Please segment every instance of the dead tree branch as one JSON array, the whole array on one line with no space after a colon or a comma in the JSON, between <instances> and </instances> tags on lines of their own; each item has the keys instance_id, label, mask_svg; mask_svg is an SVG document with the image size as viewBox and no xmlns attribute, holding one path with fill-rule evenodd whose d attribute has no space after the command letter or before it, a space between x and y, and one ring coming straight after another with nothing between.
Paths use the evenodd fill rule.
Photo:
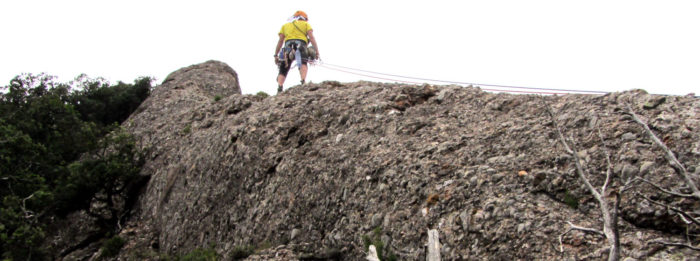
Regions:
<instances>
[{"instance_id":1,"label":"dead tree branch","mask_svg":"<svg viewBox=\"0 0 700 261\"><path fill-rule=\"evenodd\" d=\"M672 246L683 247L691 249L691 250L700 251L700 248L688 244L672 242L669 242L657 240L658 241L651 241L648 243L657 244L661 244L665 246Z\"/></svg>"},{"instance_id":2,"label":"dead tree branch","mask_svg":"<svg viewBox=\"0 0 700 261\"><path fill-rule=\"evenodd\" d=\"M647 124L635 114L632 108L628 104L628 113L632 116L633 120L641 126L644 130L647 135L651 138L653 142L663 150L666 158L670 165L675 171L675 173L681 177L685 182L688 187L692 190L692 194L694 198L700 200L700 191L694 181L690 174L686 169L679 161L670 149L666 146L664 142L659 139L651 130Z\"/></svg>"},{"instance_id":3,"label":"dead tree branch","mask_svg":"<svg viewBox=\"0 0 700 261\"><path fill-rule=\"evenodd\" d=\"M689 212L688 214L687 212L680 209L667 204L663 203L653 200L646 196L642 194L637 194L648 201L653 204L664 207L682 215L683 217L687 218L691 222L697 225L700 225L700 221L698 218L691 216Z\"/></svg>"},{"instance_id":4,"label":"dead tree branch","mask_svg":"<svg viewBox=\"0 0 700 261\"><path fill-rule=\"evenodd\" d=\"M610 155L606 149L603 149L604 152L606 157L605 157L607 165L606 172L606 179L603 186L602 185L601 191L604 192L607 188L611 181L612 173L612 163L610 159ZM599 126L597 128L597 133L600 140L603 145L604 148L607 148L605 141Z\"/></svg>"},{"instance_id":5,"label":"dead tree branch","mask_svg":"<svg viewBox=\"0 0 700 261\"><path fill-rule=\"evenodd\" d=\"M570 226L570 230L577 230L594 234L605 237L605 234L601 231L596 229L583 227L572 224L574 223L568 222L566 223Z\"/></svg>"},{"instance_id":6,"label":"dead tree branch","mask_svg":"<svg viewBox=\"0 0 700 261\"><path fill-rule=\"evenodd\" d=\"M30 219L35 217L34 212L26 209L26 201L32 198L32 196L33 198L35 193L32 193L32 194L22 200L22 203L21 208L24 214L25 219Z\"/></svg>"},{"instance_id":7,"label":"dead tree branch","mask_svg":"<svg viewBox=\"0 0 700 261\"><path fill-rule=\"evenodd\" d=\"M569 145L563 134L550 105L542 97L542 101L555 127L558 137L566 152L574 158L576 168L576 172L589 191L598 202L603 218L603 232L608 242L610 249L608 257L608 261L614 261L619 260L621 252L620 249L620 243L617 225L617 209L619 206L620 196L617 192L616 202L612 205L614 209L611 211L609 202L605 197L608 184L612 174L610 161L608 159L608 169L606 175L606 181L600 192L593 186L588 178L579 158L578 152Z\"/></svg>"},{"instance_id":8,"label":"dead tree branch","mask_svg":"<svg viewBox=\"0 0 700 261\"><path fill-rule=\"evenodd\" d=\"M695 196L691 194L685 194L672 191L665 189L662 187L646 179L642 178L637 178L640 180L654 187L658 190L664 193L679 197L686 198L695 198Z\"/></svg>"},{"instance_id":9,"label":"dead tree branch","mask_svg":"<svg viewBox=\"0 0 700 261\"><path fill-rule=\"evenodd\" d=\"M559 236L560 251L558 251L563 253L563 236L564 236L573 230L577 230L589 233L598 235L604 237L605 237L605 234L601 231L596 229L583 227L575 225L569 221L566 222L569 226L569 227L566 231Z\"/></svg>"}]
</instances>

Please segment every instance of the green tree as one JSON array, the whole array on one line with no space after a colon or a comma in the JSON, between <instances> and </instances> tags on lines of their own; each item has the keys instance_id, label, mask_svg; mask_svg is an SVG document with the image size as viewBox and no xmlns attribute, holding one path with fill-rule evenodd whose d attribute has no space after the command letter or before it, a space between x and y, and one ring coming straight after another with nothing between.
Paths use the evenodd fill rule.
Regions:
<instances>
[{"instance_id":1,"label":"green tree","mask_svg":"<svg viewBox=\"0 0 700 261\"><path fill-rule=\"evenodd\" d=\"M34 170L49 180L66 173L66 169L54 167L58 163L75 161L80 154L94 146L98 135L93 123L82 121L70 101L70 86L54 82L54 78L45 75L35 76L30 74L23 77L17 76L11 82L10 86L6 87L9 91L4 95L0 104L0 112L5 123L13 126L19 131L28 135L34 143L40 144L46 148L42 156L42 164L33 164Z\"/></svg>"},{"instance_id":2,"label":"green tree","mask_svg":"<svg viewBox=\"0 0 700 261\"><path fill-rule=\"evenodd\" d=\"M2 258L17 259L42 255L39 247L43 240L44 234L44 228L39 222L45 211L45 207L52 199L52 195L46 185L43 177L34 172L33 164L40 164L40 156L46 151L44 147L33 142L29 136L19 131L11 125L0 119L0 198L1 202L0 209L0 254Z\"/></svg>"},{"instance_id":3,"label":"green tree","mask_svg":"<svg viewBox=\"0 0 700 261\"><path fill-rule=\"evenodd\" d=\"M98 149L92 153L90 158L75 162L69 165L70 175L60 182L55 191L58 214L62 214L81 209L88 210L88 213L96 217L103 219L102 211L108 211L110 216L103 220L105 228L115 225L120 214L119 209L115 204L116 198L126 192L142 179L139 175L140 169L144 162L143 153L138 149L136 140L122 129L120 128L100 140ZM94 199L104 203L105 208L91 211L90 204Z\"/></svg>"},{"instance_id":4,"label":"green tree","mask_svg":"<svg viewBox=\"0 0 700 261\"><path fill-rule=\"evenodd\" d=\"M124 121L149 94L152 80L148 78L137 79L133 85L121 83L112 86L100 79L95 80L82 76L69 84L56 82L54 77L43 74L37 75L25 74L16 77L3 87L0 97L0 254L2 259L21 260L41 259L45 251L40 248L46 236L45 227L52 217L80 209L90 210L90 202L94 200L103 201L107 212L113 215L100 221L104 232L113 229L125 206L115 206L113 202L133 201L134 187L144 183L144 178L138 175L144 159L134 139L115 124ZM123 201L114 199L119 196ZM93 113L99 109L100 114Z\"/></svg>"},{"instance_id":5,"label":"green tree","mask_svg":"<svg viewBox=\"0 0 700 261\"><path fill-rule=\"evenodd\" d=\"M75 105L83 120L98 123L103 126L107 126L116 123L121 123L128 118L129 115L136 110L141 103L150 95L152 78L144 77L136 79L133 84L127 84L119 81L116 85L110 85L102 79L91 79L81 74L74 83L82 90L74 92L71 98L71 103Z\"/></svg>"}]
</instances>

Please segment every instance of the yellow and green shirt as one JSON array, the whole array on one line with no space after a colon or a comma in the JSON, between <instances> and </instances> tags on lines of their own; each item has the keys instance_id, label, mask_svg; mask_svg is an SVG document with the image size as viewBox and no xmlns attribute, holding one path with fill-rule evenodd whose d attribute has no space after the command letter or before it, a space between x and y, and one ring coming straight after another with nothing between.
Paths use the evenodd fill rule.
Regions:
<instances>
[{"instance_id":1,"label":"yellow and green shirt","mask_svg":"<svg viewBox=\"0 0 700 261\"><path fill-rule=\"evenodd\" d=\"M297 39L308 43L308 40L306 36L308 31L311 31L312 29L311 25L308 22L300 20L296 20L283 25L279 33L285 35L285 41Z\"/></svg>"}]
</instances>

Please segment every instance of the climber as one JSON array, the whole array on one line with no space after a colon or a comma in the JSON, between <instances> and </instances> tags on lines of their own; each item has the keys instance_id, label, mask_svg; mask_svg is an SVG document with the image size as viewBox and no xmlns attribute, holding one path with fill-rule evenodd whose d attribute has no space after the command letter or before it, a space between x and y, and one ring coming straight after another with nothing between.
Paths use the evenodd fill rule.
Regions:
<instances>
[{"instance_id":1,"label":"climber","mask_svg":"<svg viewBox=\"0 0 700 261\"><path fill-rule=\"evenodd\" d=\"M289 20L289 22L283 25L279 33L279 40L276 47L275 54L275 62L279 68L279 73L277 77L278 88L277 91L278 93L282 92L285 79L293 61L295 61L299 69L301 78L301 85L304 85L308 69L307 62L316 59L320 59L320 55L318 51L318 47L313 34L313 30L311 26L308 22L308 17L306 13L302 11L297 11ZM315 57L309 56L309 51L315 51ZM309 42L314 46L307 48Z\"/></svg>"}]
</instances>

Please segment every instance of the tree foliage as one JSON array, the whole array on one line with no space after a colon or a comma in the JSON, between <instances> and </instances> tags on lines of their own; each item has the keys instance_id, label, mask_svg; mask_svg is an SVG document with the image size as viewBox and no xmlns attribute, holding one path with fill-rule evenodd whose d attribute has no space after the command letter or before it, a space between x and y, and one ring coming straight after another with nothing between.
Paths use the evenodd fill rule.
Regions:
<instances>
[{"instance_id":1,"label":"tree foliage","mask_svg":"<svg viewBox=\"0 0 700 261\"><path fill-rule=\"evenodd\" d=\"M53 76L25 74L16 77L3 87L0 97L0 254L2 259L25 260L41 259L45 251L40 248L46 236L47 223L55 216L79 209L89 210L92 200L104 200L109 209L113 197L135 181L144 159L134 139L118 127L150 93L152 80L148 78L137 79L134 84L119 83L113 86L101 79L90 79L83 75L69 83L59 83ZM104 223L108 225L116 221L116 214Z\"/></svg>"},{"instance_id":2,"label":"tree foliage","mask_svg":"<svg viewBox=\"0 0 700 261\"><path fill-rule=\"evenodd\" d=\"M99 79L90 79L81 74L76 81L81 88L81 90L75 92L71 97L71 103L75 105L76 109L79 113L84 121L89 122L93 122L104 125L109 125L113 123L120 123L127 119L130 114L150 95L151 85L152 78L143 77L135 80L134 84L127 84L119 81L116 85L111 85L103 80Z\"/></svg>"}]
</instances>

